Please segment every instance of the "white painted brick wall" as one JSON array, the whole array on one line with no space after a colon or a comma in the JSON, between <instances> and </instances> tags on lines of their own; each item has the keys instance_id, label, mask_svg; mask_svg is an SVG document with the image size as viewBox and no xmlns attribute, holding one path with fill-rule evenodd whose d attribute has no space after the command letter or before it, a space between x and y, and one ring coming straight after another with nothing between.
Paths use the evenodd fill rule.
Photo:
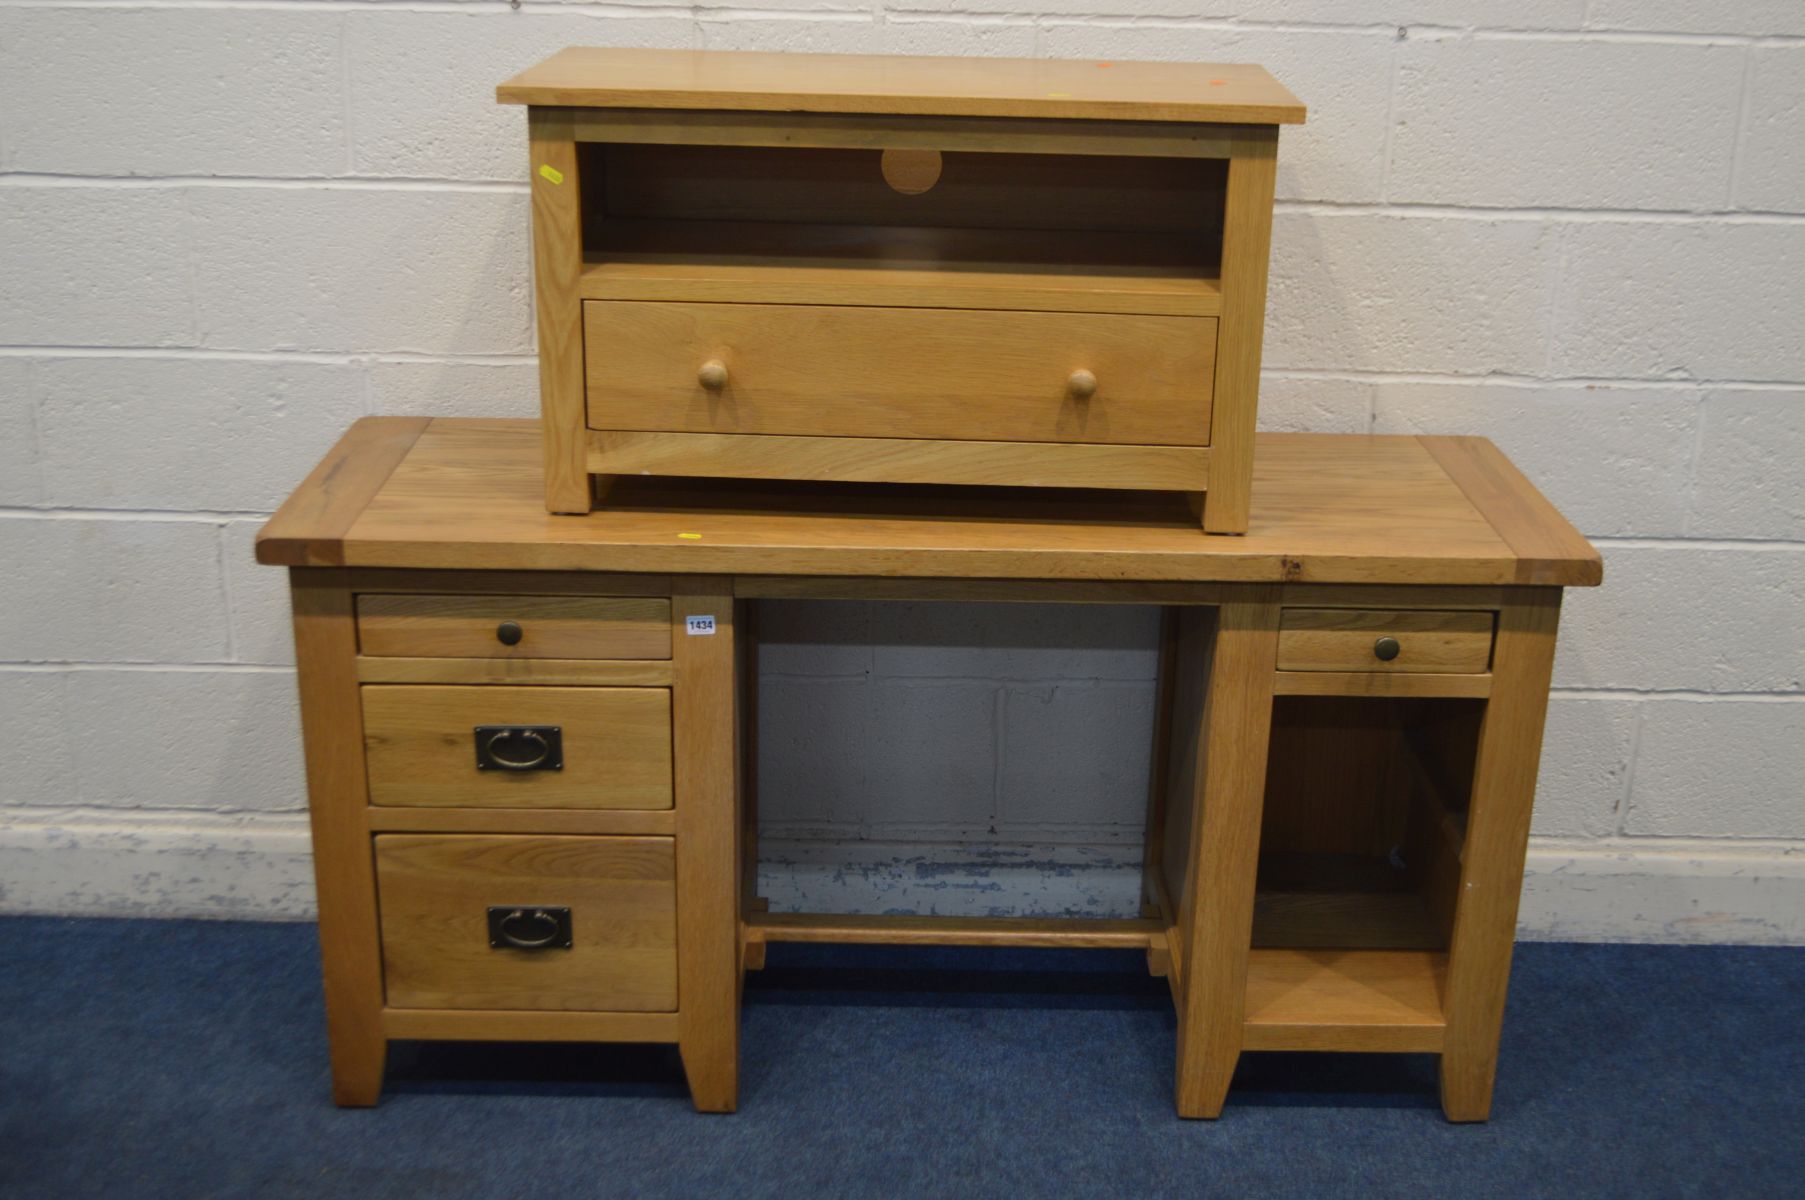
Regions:
<instances>
[{"instance_id":1,"label":"white painted brick wall","mask_svg":"<svg viewBox=\"0 0 1805 1200\"><path fill-rule=\"evenodd\" d=\"M1479 433L1492 437L1606 550L1607 586L1570 595L1541 779L1524 928L1546 936L1805 940L1805 125L1805 6L1790 0L1371 0L767 0L696 5L480 0L408 7L363 0L39 0L0 8L0 562L0 909L301 914L310 904L284 577L249 560L256 525L347 422L363 412L530 415L535 409L521 110L492 103L494 83L563 44L1263 61L1311 105L1310 124L1284 131L1262 421L1268 429ZM1137 609L796 603L765 605L760 770L776 901L954 911L1131 905L1152 701L1154 619Z\"/></svg>"}]
</instances>

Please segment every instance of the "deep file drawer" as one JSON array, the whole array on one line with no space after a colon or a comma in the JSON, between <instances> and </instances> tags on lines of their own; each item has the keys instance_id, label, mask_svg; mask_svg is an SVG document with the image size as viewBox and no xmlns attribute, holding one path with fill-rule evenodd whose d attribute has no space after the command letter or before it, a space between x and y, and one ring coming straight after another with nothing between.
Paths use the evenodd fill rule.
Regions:
<instances>
[{"instance_id":1,"label":"deep file drawer","mask_svg":"<svg viewBox=\"0 0 1805 1200\"><path fill-rule=\"evenodd\" d=\"M374 838L386 1003L397 1008L627 1011L675 1011L677 1001L675 871L672 839L660 837L420 835L386 834Z\"/></svg>"},{"instance_id":2,"label":"deep file drawer","mask_svg":"<svg viewBox=\"0 0 1805 1200\"><path fill-rule=\"evenodd\" d=\"M672 807L671 693L664 688L366 685L361 689L370 801L373 805L622 809L668 809Z\"/></svg>"}]
</instances>

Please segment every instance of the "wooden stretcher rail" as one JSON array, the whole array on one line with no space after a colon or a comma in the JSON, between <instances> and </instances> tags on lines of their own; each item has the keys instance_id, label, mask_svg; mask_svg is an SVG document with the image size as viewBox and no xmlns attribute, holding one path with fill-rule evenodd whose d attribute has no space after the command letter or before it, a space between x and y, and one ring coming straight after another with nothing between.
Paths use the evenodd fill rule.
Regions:
<instances>
[{"instance_id":1,"label":"wooden stretcher rail","mask_svg":"<svg viewBox=\"0 0 1805 1200\"><path fill-rule=\"evenodd\" d=\"M1145 949L1164 946L1166 934L1161 921L1140 919L923 917L786 913L752 913L747 918L744 937L747 942L797 942L865 944L1061 947Z\"/></svg>"}]
</instances>

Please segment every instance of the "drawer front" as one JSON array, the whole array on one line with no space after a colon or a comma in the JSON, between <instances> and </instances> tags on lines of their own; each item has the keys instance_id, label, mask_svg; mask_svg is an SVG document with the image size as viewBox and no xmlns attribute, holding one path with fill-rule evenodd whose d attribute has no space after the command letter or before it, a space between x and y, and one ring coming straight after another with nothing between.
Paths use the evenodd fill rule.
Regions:
<instances>
[{"instance_id":1,"label":"drawer front","mask_svg":"<svg viewBox=\"0 0 1805 1200\"><path fill-rule=\"evenodd\" d=\"M414 835L388 833L374 838L386 1003L397 1008L628 1011L675 1011L677 997L674 853L672 839L659 837Z\"/></svg>"},{"instance_id":2,"label":"drawer front","mask_svg":"<svg viewBox=\"0 0 1805 1200\"><path fill-rule=\"evenodd\" d=\"M618 809L668 809L672 807L671 694L663 688L367 685L361 689L370 803L381 806L417 806Z\"/></svg>"},{"instance_id":3,"label":"drawer front","mask_svg":"<svg viewBox=\"0 0 1805 1200\"><path fill-rule=\"evenodd\" d=\"M1113 314L777 305L592 301L585 304L587 399L590 427L606 430L1170 445L1208 445L1216 334L1215 318ZM1083 398L1078 372L1094 377L1094 392ZM715 387L704 385L703 376L716 370Z\"/></svg>"},{"instance_id":4,"label":"drawer front","mask_svg":"<svg viewBox=\"0 0 1805 1200\"><path fill-rule=\"evenodd\" d=\"M1277 666L1282 671L1365 671L1431 673L1482 673L1489 669L1494 618L1490 612L1382 611L1288 608L1282 614Z\"/></svg>"},{"instance_id":5,"label":"drawer front","mask_svg":"<svg viewBox=\"0 0 1805 1200\"><path fill-rule=\"evenodd\" d=\"M672 655L668 599L531 596L366 594L356 599L360 653L373 656L601 659L667 659Z\"/></svg>"}]
</instances>

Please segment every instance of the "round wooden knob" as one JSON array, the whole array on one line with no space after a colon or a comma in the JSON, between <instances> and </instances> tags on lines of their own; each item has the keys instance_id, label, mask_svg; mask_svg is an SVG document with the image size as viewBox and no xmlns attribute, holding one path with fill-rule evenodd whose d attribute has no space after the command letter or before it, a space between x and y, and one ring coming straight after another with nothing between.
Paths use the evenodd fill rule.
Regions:
<instances>
[{"instance_id":1,"label":"round wooden knob","mask_svg":"<svg viewBox=\"0 0 1805 1200\"><path fill-rule=\"evenodd\" d=\"M702 387L712 391L718 391L724 388L728 381L729 373L726 365L718 359L711 359L704 363L698 371L698 380Z\"/></svg>"},{"instance_id":2,"label":"round wooden knob","mask_svg":"<svg viewBox=\"0 0 1805 1200\"><path fill-rule=\"evenodd\" d=\"M1098 385L1097 377L1090 371L1085 369L1079 369L1071 373L1068 379L1068 389L1075 398L1081 400L1089 399L1096 392Z\"/></svg>"},{"instance_id":3,"label":"round wooden knob","mask_svg":"<svg viewBox=\"0 0 1805 1200\"><path fill-rule=\"evenodd\" d=\"M1401 643L1395 638L1388 636L1382 636L1376 640L1374 647L1374 654L1380 661L1390 661L1396 659L1401 651Z\"/></svg>"}]
</instances>

